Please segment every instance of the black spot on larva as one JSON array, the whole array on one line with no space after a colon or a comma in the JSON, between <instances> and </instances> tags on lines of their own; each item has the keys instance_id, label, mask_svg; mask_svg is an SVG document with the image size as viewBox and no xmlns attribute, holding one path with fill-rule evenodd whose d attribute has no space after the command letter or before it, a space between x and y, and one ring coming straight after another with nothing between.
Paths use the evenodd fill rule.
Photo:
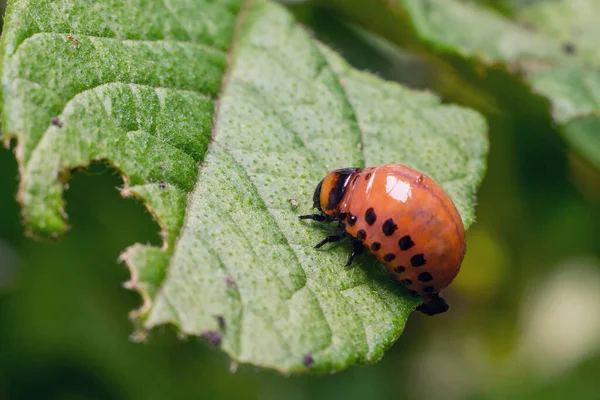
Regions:
<instances>
[{"instance_id":1,"label":"black spot on larva","mask_svg":"<svg viewBox=\"0 0 600 400\"><path fill-rule=\"evenodd\" d=\"M414 246L414 243L409 235L405 235L407 236L403 236L399 241L398 244L401 250L407 250Z\"/></svg>"},{"instance_id":2,"label":"black spot on larva","mask_svg":"<svg viewBox=\"0 0 600 400\"><path fill-rule=\"evenodd\" d=\"M383 233L387 236L391 236L397 229L397 225L394 224L393 219L390 218L383 223L382 228Z\"/></svg>"},{"instance_id":3,"label":"black spot on larva","mask_svg":"<svg viewBox=\"0 0 600 400\"><path fill-rule=\"evenodd\" d=\"M424 288L424 292L429 293L433 293L435 290L436 289L432 286L428 286Z\"/></svg>"},{"instance_id":4,"label":"black spot on larva","mask_svg":"<svg viewBox=\"0 0 600 400\"><path fill-rule=\"evenodd\" d=\"M387 262L389 262L395 259L396 258L395 254L391 253L388 253L384 255L383 259Z\"/></svg>"},{"instance_id":5,"label":"black spot on larva","mask_svg":"<svg viewBox=\"0 0 600 400\"><path fill-rule=\"evenodd\" d=\"M349 216L347 222L349 226L354 226L357 220L357 218L356 216L349 213Z\"/></svg>"},{"instance_id":6,"label":"black spot on larva","mask_svg":"<svg viewBox=\"0 0 600 400\"><path fill-rule=\"evenodd\" d=\"M428 282L432 280L433 278L431 274L427 272L423 272L418 275L418 280L421 282Z\"/></svg>"},{"instance_id":7,"label":"black spot on larva","mask_svg":"<svg viewBox=\"0 0 600 400\"><path fill-rule=\"evenodd\" d=\"M371 173L367 173L365 176L365 180L369 180L370 179L372 175Z\"/></svg>"},{"instance_id":8,"label":"black spot on larva","mask_svg":"<svg viewBox=\"0 0 600 400\"><path fill-rule=\"evenodd\" d=\"M59 128L63 126L63 123L59 118L55 117L51 119L52 126L53 125L59 127Z\"/></svg>"},{"instance_id":9,"label":"black spot on larva","mask_svg":"<svg viewBox=\"0 0 600 400\"><path fill-rule=\"evenodd\" d=\"M158 184L159 188L164 189L168 186L167 185L164 181L159 181Z\"/></svg>"},{"instance_id":10,"label":"black spot on larva","mask_svg":"<svg viewBox=\"0 0 600 400\"><path fill-rule=\"evenodd\" d=\"M204 339L209 343L214 346L216 346L220 345L221 341L221 335L219 332L213 331L205 331L201 333L200 337Z\"/></svg>"},{"instance_id":11,"label":"black spot on larva","mask_svg":"<svg viewBox=\"0 0 600 400\"><path fill-rule=\"evenodd\" d=\"M307 368L311 368L314 364L314 359L312 355L310 354L305 354L303 358L303 363Z\"/></svg>"},{"instance_id":12,"label":"black spot on larva","mask_svg":"<svg viewBox=\"0 0 600 400\"><path fill-rule=\"evenodd\" d=\"M370 226L374 224L376 220L376 215L373 208L368 208L365 213L365 219L368 225Z\"/></svg>"},{"instance_id":13,"label":"black spot on larva","mask_svg":"<svg viewBox=\"0 0 600 400\"><path fill-rule=\"evenodd\" d=\"M413 296L418 296L418 292L414 290L409 290L408 292Z\"/></svg>"},{"instance_id":14,"label":"black spot on larva","mask_svg":"<svg viewBox=\"0 0 600 400\"><path fill-rule=\"evenodd\" d=\"M378 242L373 242L371 246L371 250L376 251L377 251L381 248L381 244Z\"/></svg>"},{"instance_id":15,"label":"black spot on larva","mask_svg":"<svg viewBox=\"0 0 600 400\"><path fill-rule=\"evenodd\" d=\"M357 238L362 241L366 239L367 235L366 231L361 229L357 233Z\"/></svg>"},{"instance_id":16,"label":"black spot on larva","mask_svg":"<svg viewBox=\"0 0 600 400\"><path fill-rule=\"evenodd\" d=\"M338 214L337 219L341 221L345 220L347 218L348 214L347 212L343 212L343 213Z\"/></svg>"},{"instance_id":17,"label":"black spot on larva","mask_svg":"<svg viewBox=\"0 0 600 400\"><path fill-rule=\"evenodd\" d=\"M398 266L394 268L394 271L398 273L402 273L407 269L403 266Z\"/></svg>"},{"instance_id":18,"label":"black spot on larva","mask_svg":"<svg viewBox=\"0 0 600 400\"><path fill-rule=\"evenodd\" d=\"M413 267L419 267L426 264L426 261L424 257L424 254L415 254L410 260Z\"/></svg>"},{"instance_id":19,"label":"black spot on larva","mask_svg":"<svg viewBox=\"0 0 600 400\"><path fill-rule=\"evenodd\" d=\"M405 279L401 280L401 282L402 284L407 286L412 284L412 281L409 279Z\"/></svg>"}]
</instances>

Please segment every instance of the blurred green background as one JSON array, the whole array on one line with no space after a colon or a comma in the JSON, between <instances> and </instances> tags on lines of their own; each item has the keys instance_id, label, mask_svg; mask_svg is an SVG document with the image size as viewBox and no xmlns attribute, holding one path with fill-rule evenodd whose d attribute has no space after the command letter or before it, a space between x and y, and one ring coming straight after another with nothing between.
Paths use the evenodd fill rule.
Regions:
<instances>
[{"instance_id":1,"label":"blurred green background","mask_svg":"<svg viewBox=\"0 0 600 400\"><path fill-rule=\"evenodd\" d=\"M318 38L334 47L356 67L412 87L432 89L448 101L476 108L489 119L491 148L488 173L479 194L478 219L468 233L468 253L457 281L445 292L452 311L434 318L413 314L402 337L377 364L354 367L332 376L284 376L242 365L233 373L226 355L193 338L181 340L169 326L156 330L147 343L134 343L129 337L134 329L126 314L141 304L138 295L121 287L129 277L125 266L116 262L121 251L134 242L160 244L159 229L140 203L119 197L120 178L103 164L75 174L66 197L72 230L56 244L24 238L16 196L18 177L16 162L10 150L0 149L0 385L0 399L139 399L220 398L306 399L310 398L369 399L600 399L600 174L568 150L549 122L547 106L499 68L481 73L461 60L433 58L425 54L408 53L346 25L324 10L296 5L294 12Z\"/></svg>"}]
</instances>

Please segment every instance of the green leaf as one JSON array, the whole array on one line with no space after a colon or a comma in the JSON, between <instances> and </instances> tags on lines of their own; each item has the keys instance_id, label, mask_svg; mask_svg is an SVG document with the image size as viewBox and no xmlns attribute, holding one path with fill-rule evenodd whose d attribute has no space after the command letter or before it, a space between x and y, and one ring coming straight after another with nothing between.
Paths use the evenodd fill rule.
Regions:
<instances>
[{"instance_id":1,"label":"green leaf","mask_svg":"<svg viewBox=\"0 0 600 400\"><path fill-rule=\"evenodd\" d=\"M568 0L544 1L512 1L510 6L504 2L502 8L510 11L510 18L484 7L457 0L380 0L367 3L359 0L318 0L325 4L332 5L349 17L395 42L405 44L408 37L415 37L437 54L455 54L491 68L500 62L527 83L532 92L545 98L550 102L552 118L569 144L596 167L600 168L600 135L595 128L600 122L600 45L598 47L600 2L596 0L583 0L575 2Z\"/></svg>"},{"instance_id":2,"label":"green leaf","mask_svg":"<svg viewBox=\"0 0 600 400\"><path fill-rule=\"evenodd\" d=\"M296 218L309 211L315 185L332 168L401 162L425 172L438 181L454 199L467 227L474 219L474 194L484 174L487 145L485 121L473 111L442 104L433 94L412 91L350 68L339 56L313 39L282 7L265 1L166 1L82 3L64 0L52 2L15 0L9 5L2 47L3 125L6 138L15 138L21 177L19 196L31 234L54 237L66 231L66 215L61 195L71 170L104 159L124 176L123 195L141 198L162 227L163 248L134 244L121 255L133 274L126 286L140 291L145 304L133 313L144 331L166 323L174 324L182 333L211 339L235 360L284 371L335 371L355 363L375 362L400 335L410 312L419 302L393 283L383 268L367 256L350 269L343 267L349 250L344 244L319 251L313 247L328 230Z\"/></svg>"}]
</instances>

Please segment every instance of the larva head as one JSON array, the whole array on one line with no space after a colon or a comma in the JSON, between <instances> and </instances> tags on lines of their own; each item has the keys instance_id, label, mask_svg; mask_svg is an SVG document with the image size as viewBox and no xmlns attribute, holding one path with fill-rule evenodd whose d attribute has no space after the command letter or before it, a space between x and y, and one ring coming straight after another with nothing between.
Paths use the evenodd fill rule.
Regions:
<instances>
[{"instance_id":1,"label":"larva head","mask_svg":"<svg viewBox=\"0 0 600 400\"><path fill-rule=\"evenodd\" d=\"M334 170L327 174L323 180L316 187L313 199L315 208L328 215L332 215L338 212L339 205L354 175L359 172L359 168L346 168Z\"/></svg>"}]
</instances>

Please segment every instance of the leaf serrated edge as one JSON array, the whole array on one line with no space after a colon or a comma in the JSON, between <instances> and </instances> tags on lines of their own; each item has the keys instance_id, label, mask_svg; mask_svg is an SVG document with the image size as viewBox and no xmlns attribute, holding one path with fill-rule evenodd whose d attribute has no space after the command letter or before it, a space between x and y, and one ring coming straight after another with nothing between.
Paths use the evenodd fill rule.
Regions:
<instances>
[{"instance_id":1,"label":"leaf serrated edge","mask_svg":"<svg viewBox=\"0 0 600 400\"><path fill-rule=\"evenodd\" d=\"M166 225L159 217L150 203L141 195L135 191L131 189L129 185L125 184L122 188L118 189L123 199L133 198L140 201L144 205L154 221L158 224L160 228L160 232L159 234L162 242L161 250L166 252L170 250L168 240L168 230ZM132 246L130 246L121 254L123 254Z\"/></svg>"},{"instance_id":2,"label":"leaf serrated edge","mask_svg":"<svg viewBox=\"0 0 600 400\"><path fill-rule=\"evenodd\" d=\"M142 304L140 307L129 312L129 316L132 320L136 320L147 314L151 310L153 302L148 291L139 285L139 273L130 256L131 252L134 251L136 246L141 246L137 243L131 246L130 246L123 252L121 254L118 259L118 263L125 263L130 273L130 279L123 283L123 287L129 290L134 290L138 292L142 298Z\"/></svg>"},{"instance_id":3,"label":"leaf serrated edge","mask_svg":"<svg viewBox=\"0 0 600 400\"><path fill-rule=\"evenodd\" d=\"M124 250L119 257L118 262L125 264L130 273L130 279L123 284L126 289L134 290L139 294L142 299L142 305L138 308L130 311L129 316L134 324L134 331L131 336L132 341L137 341L146 340L150 330L144 326L144 319L149 315L152 310L153 304L152 297L145 288L140 285L138 268L130 256L131 252L141 245L140 243L135 243ZM245 21L248 10L254 0L245 0L236 18L236 24L230 45L227 54L227 66L223 75L218 93L215 99L215 105L213 113L211 132L211 137L207 147L208 149L214 141L220 106L220 100L229 80L234 59L234 51ZM138 196L146 206L153 218L161 227L161 235L163 242L161 250L168 252L167 232L166 228L154 212L148 203L139 194ZM165 272L165 276L156 291L156 295L161 294L170 266L170 262ZM185 209L186 213L182 224L180 230L187 224L187 212L191 199L188 195L188 201ZM120 191L123 196L131 194L136 195L135 193L128 190L128 184ZM203 168L204 163L200 163L199 169ZM176 244L179 238L175 238L174 243ZM233 361L233 355L229 354ZM171 253L175 250L171 248ZM191 193L194 189L187 193Z\"/></svg>"}]
</instances>

